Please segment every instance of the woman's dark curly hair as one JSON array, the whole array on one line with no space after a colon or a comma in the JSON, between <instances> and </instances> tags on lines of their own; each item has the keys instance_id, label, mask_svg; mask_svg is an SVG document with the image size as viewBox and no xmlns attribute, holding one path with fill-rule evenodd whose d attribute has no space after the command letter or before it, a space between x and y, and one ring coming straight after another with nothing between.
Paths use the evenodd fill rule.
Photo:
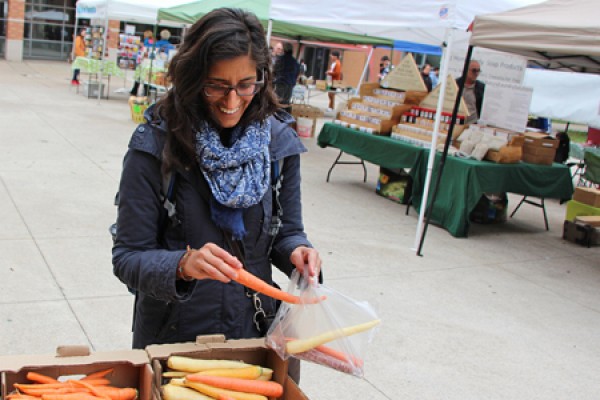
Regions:
<instances>
[{"instance_id":1,"label":"woman's dark curly hair","mask_svg":"<svg viewBox=\"0 0 600 400\"><path fill-rule=\"evenodd\" d=\"M194 130L202 120L208 120L215 124L202 91L202 86L207 79L210 67L220 61L247 55L256 63L258 80L264 79L264 83L241 118L240 125L246 126L253 121L263 121L276 111L277 101L272 88L271 56L267 45L265 32L260 22L254 14L240 9L222 8L211 11L193 25L185 36L181 46L171 62L168 71L168 77L173 87L163 99L157 103L158 114L167 121L168 133L163 156L163 167L167 169L186 167L193 165L196 156L195 149Z\"/></svg>"}]
</instances>

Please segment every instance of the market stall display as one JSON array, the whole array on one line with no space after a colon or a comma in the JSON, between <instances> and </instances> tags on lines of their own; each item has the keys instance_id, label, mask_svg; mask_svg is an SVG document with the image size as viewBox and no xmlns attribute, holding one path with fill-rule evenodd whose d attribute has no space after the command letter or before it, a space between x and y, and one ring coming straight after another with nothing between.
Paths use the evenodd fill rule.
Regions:
<instances>
[{"instance_id":1,"label":"market stall display","mask_svg":"<svg viewBox=\"0 0 600 400\"><path fill-rule=\"evenodd\" d=\"M509 192L535 197L562 199L570 199L573 192L573 185L568 167L562 164L540 165L521 162L510 164L502 164L458 157L448 157L445 177L440 186L438 195L433 206L432 220L444 227L455 237L467 236L470 223L469 214L475 207L484 193L502 193ZM429 150L396 139L369 134L335 124L325 123L318 137L318 144L322 147L334 147L345 153L353 155L360 159L387 168L410 168L410 174L413 179L412 194L412 204L418 210L423 195ZM329 171L328 178L332 169L341 162L334 162ZM437 153L435 158L439 159L441 155Z\"/></svg>"},{"instance_id":2,"label":"market stall display","mask_svg":"<svg viewBox=\"0 0 600 400\"><path fill-rule=\"evenodd\" d=\"M111 76L124 77L123 72L114 61L106 60L99 60L91 58L81 57L77 57L70 68L75 69L80 69L82 73L88 74L88 79L83 82L83 94L89 97L96 97L100 95L102 97L108 99L108 94L110 90L110 82ZM101 81L101 77L107 77L107 89L105 94L104 86L104 82Z\"/></svg>"},{"instance_id":3,"label":"market stall display","mask_svg":"<svg viewBox=\"0 0 600 400\"><path fill-rule=\"evenodd\" d=\"M84 37L84 41L86 48L85 52L88 57L95 60L99 60L103 58L103 53L105 49L104 42L104 26L92 26L87 28L86 29L86 33Z\"/></svg>"},{"instance_id":4,"label":"market stall display","mask_svg":"<svg viewBox=\"0 0 600 400\"><path fill-rule=\"evenodd\" d=\"M143 48L143 44L140 36L132 35L121 33L119 36L119 46L117 50L117 63L120 68L134 70L141 60L141 52Z\"/></svg>"}]
</instances>

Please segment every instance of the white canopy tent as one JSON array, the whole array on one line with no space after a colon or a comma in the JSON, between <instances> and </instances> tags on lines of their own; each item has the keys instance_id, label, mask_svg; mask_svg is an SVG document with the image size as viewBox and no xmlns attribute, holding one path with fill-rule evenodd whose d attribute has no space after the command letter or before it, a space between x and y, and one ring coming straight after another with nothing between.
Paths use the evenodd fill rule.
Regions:
<instances>
[{"instance_id":1,"label":"white canopy tent","mask_svg":"<svg viewBox=\"0 0 600 400\"><path fill-rule=\"evenodd\" d=\"M475 18L470 45L483 47L521 55L546 68L579 72L600 73L600 24L597 19L600 14L600 0L550 0L543 3L501 13L479 16Z\"/></svg>"},{"instance_id":2,"label":"white canopy tent","mask_svg":"<svg viewBox=\"0 0 600 400\"><path fill-rule=\"evenodd\" d=\"M533 94L529 112L534 115L562 120L591 126L600 129L600 75L556 71L533 68L528 68L522 86L533 88Z\"/></svg>"},{"instance_id":3,"label":"white canopy tent","mask_svg":"<svg viewBox=\"0 0 600 400\"><path fill-rule=\"evenodd\" d=\"M600 25L597 20L600 13L600 0L551 0L539 4L508 12L479 16L475 19L470 45L488 48L521 55L528 58L532 64L536 64L550 70L528 69L526 74L524 84L535 89L530 110L533 114L586 124L600 128L600 76L589 74L600 74Z\"/></svg>"},{"instance_id":4,"label":"white canopy tent","mask_svg":"<svg viewBox=\"0 0 600 400\"><path fill-rule=\"evenodd\" d=\"M319 11L315 12L312 0L272 0L270 14L271 18L295 23L359 33L440 46L445 44L440 71L440 91L434 125L434 133L432 137L431 148L436 149L449 65L449 55L452 51L452 45L455 40L463 40L468 36L465 32L476 15L504 11L538 3L542 0L500 0L492 2L485 2L478 0L423 0L418 2L391 0L379 0L376 5L359 0L330 0L319 5ZM426 177L414 247L420 254L423 234L426 206L428 202L429 189L435 156L435 151L430 151Z\"/></svg>"},{"instance_id":5,"label":"white canopy tent","mask_svg":"<svg viewBox=\"0 0 600 400\"><path fill-rule=\"evenodd\" d=\"M108 25L108 20L114 20L153 25L157 24L158 9L165 4L165 0L78 0L76 3L76 11L75 32L78 33L78 23L80 19L89 19L93 21L102 21L104 26L104 43L107 43ZM188 2L188 0L167 0L172 5L176 5ZM98 90L98 100L100 100L102 94L102 90ZM164 24L168 26L181 26L181 24ZM102 71L100 71L100 80L102 80Z\"/></svg>"},{"instance_id":6,"label":"white canopy tent","mask_svg":"<svg viewBox=\"0 0 600 400\"><path fill-rule=\"evenodd\" d=\"M550 0L543 3L492 15L477 16L472 26L472 33L462 76L464 82L474 46L482 47L522 55L549 68L598 73L600 72L600 30L594 20L595 12L600 11L600 3L596 0ZM450 143L458 105L458 99L440 162L436 184L434 188L432 203L434 202L441 178ZM457 97L462 95L463 87L461 83ZM420 251L424 238L424 234L420 238L419 251ZM429 223L428 218L424 232L425 234Z\"/></svg>"},{"instance_id":7,"label":"white canopy tent","mask_svg":"<svg viewBox=\"0 0 600 400\"><path fill-rule=\"evenodd\" d=\"M158 9L165 6L166 3L173 6L189 2L189 0L92 0L78 0L76 4L76 13L77 18L115 20L154 25L157 24ZM166 21L163 25L180 27L183 24L170 24Z\"/></svg>"}]
</instances>

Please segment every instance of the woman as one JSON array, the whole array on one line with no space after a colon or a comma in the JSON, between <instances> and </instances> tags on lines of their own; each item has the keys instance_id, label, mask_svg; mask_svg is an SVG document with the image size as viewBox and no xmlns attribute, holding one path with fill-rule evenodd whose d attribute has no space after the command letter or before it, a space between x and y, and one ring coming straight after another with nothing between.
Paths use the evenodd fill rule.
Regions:
<instances>
[{"instance_id":1,"label":"woman","mask_svg":"<svg viewBox=\"0 0 600 400\"><path fill-rule=\"evenodd\" d=\"M86 29L82 28L79 35L75 39L73 52L74 54L74 60L78 57L85 57L85 52L86 48L85 43L85 39ZM80 84L79 79L80 73L80 69L77 68L73 69L73 74L71 84L76 86Z\"/></svg>"},{"instance_id":2,"label":"woman","mask_svg":"<svg viewBox=\"0 0 600 400\"><path fill-rule=\"evenodd\" d=\"M254 15L241 10L224 8L212 11L192 26L167 71L173 87L164 98L146 112L147 124L140 125L133 134L124 162L120 188L118 228L113 254L114 274L136 292L133 333L133 348L143 348L149 344L193 341L197 335L220 333L229 338L257 337L265 334L264 327L257 326L252 319L260 315L260 305L267 315L276 311L275 300L261 296L259 305L253 298L253 293L233 281L239 268L245 268L265 281L272 283L272 264L289 275L295 267L313 277L320 274L320 256L307 239L303 229L300 196L300 154L306 150L288 124L292 121L288 114L276 112L276 100L272 88L271 61L263 27ZM272 169L280 167L282 185L277 196L271 186ZM273 238L269 235L272 217L281 213L282 226ZM161 191L175 204L175 215L167 216Z\"/></svg>"},{"instance_id":3,"label":"woman","mask_svg":"<svg viewBox=\"0 0 600 400\"><path fill-rule=\"evenodd\" d=\"M340 59L340 55L339 51L335 50L331 52L330 57L332 61L329 70L326 72L329 78L332 82L337 80L341 80L342 70L342 65ZM335 89L331 88L329 89L333 91L328 91L329 102L328 111L333 111L335 108Z\"/></svg>"}]
</instances>

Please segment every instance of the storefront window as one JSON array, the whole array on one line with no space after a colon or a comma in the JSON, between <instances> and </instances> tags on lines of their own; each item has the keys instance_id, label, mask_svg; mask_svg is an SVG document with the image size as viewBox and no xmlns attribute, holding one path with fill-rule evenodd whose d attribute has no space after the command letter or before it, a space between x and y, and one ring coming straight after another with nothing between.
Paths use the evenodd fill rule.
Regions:
<instances>
[{"instance_id":1,"label":"storefront window","mask_svg":"<svg viewBox=\"0 0 600 400\"><path fill-rule=\"evenodd\" d=\"M32 0L26 2L23 50L23 57L27 59L45 59L66 60L71 52L75 20L75 0Z\"/></svg>"},{"instance_id":2,"label":"storefront window","mask_svg":"<svg viewBox=\"0 0 600 400\"><path fill-rule=\"evenodd\" d=\"M8 1L0 0L0 57L5 57L6 37L6 29L8 10Z\"/></svg>"}]
</instances>

